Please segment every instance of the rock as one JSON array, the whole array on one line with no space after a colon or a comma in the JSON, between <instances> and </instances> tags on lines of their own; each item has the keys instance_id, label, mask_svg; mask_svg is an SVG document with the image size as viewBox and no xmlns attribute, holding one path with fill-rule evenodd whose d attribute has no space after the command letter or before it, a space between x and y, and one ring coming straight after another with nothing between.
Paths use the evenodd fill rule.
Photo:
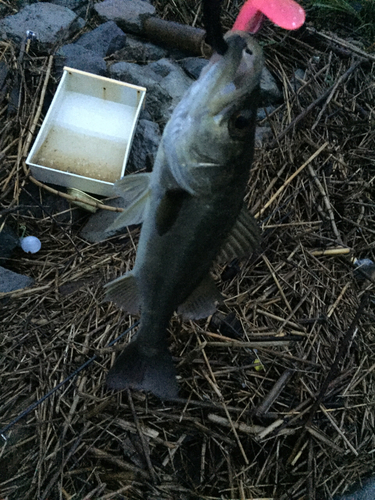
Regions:
<instances>
[{"instance_id":1,"label":"rock","mask_svg":"<svg viewBox=\"0 0 375 500\"><path fill-rule=\"evenodd\" d=\"M262 72L260 85L261 89L261 100L263 105L267 105L275 103L282 101L283 95L281 91L280 91L274 78L267 68L263 68Z\"/></svg>"},{"instance_id":2,"label":"rock","mask_svg":"<svg viewBox=\"0 0 375 500\"><path fill-rule=\"evenodd\" d=\"M271 128L267 126L262 127L260 126L261 127L256 127L255 136L255 147L259 148L266 142L272 139L273 138L273 134Z\"/></svg>"},{"instance_id":3,"label":"rock","mask_svg":"<svg viewBox=\"0 0 375 500\"><path fill-rule=\"evenodd\" d=\"M61 6L46 2L40 2L25 6L19 13L7 17L0 22L0 33L10 38L19 43L26 37L26 31L29 30L36 32L40 46L44 49L52 48L56 43L65 41L85 25L85 21L77 16L72 10Z\"/></svg>"},{"instance_id":4,"label":"rock","mask_svg":"<svg viewBox=\"0 0 375 500\"><path fill-rule=\"evenodd\" d=\"M167 76L172 72L177 70L177 71L181 72L181 68L174 62L166 58L162 58L162 59L149 63L147 67L162 78L166 77Z\"/></svg>"},{"instance_id":5,"label":"rock","mask_svg":"<svg viewBox=\"0 0 375 500\"><path fill-rule=\"evenodd\" d=\"M296 70L295 70L294 74L291 80L291 84L293 88L297 91L306 83L305 80L305 71L302 69L298 69Z\"/></svg>"},{"instance_id":6,"label":"rock","mask_svg":"<svg viewBox=\"0 0 375 500\"><path fill-rule=\"evenodd\" d=\"M258 108L257 113L257 120L262 120L264 119L273 112L276 108L273 106L269 106L265 107L262 107Z\"/></svg>"},{"instance_id":7,"label":"rock","mask_svg":"<svg viewBox=\"0 0 375 500\"><path fill-rule=\"evenodd\" d=\"M91 216L86 224L80 232L80 236L91 243L101 242L114 235L115 233L121 231L106 232L107 228L115 221L119 214L118 212L113 212L106 210L98 210L98 212ZM123 198L120 197L113 199L106 202L107 205L120 208L125 208L125 202ZM127 231L125 227L122 231L123 232Z\"/></svg>"},{"instance_id":8,"label":"rock","mask_svg":"<svg viewBox=\"0 0 375 500\"><path fill-rule=\"evenodd\" d=\"M153 166L161 137L159 125L154 122L144 119L140 119L137 126L127 166L127 171L132 173L142 169L151 170Z\"/></svg>"},{"instance_id":9,"label":"rock","mask_svg":"<svg viewBox=\"0 0 375 500\"><path fill-rule=\"evenodd\" d=\"M195 57L189 57L183 59L179 61L180 66L182 67L189 77L194 79L198 79L203 68L208 64L208 60L206 59Z\"/></svg>"},{"instance_id":10,"label":"rock","mask_svg":"<svg viewBox=\"0 0 375 500\"><path fill-rule=\"evenodd\" d=\"M103 58L108 55L112 54L125 46L126 40L126 34L112 21L108 21L90 32L84 34L77 40L75 44L93 52Z\"/></svg>"},{"instance_id":11,"label":"rock","mask_svg":"<svg viewBox=\"0 0 375 500\"><path fill-rule=\"evenodd\" d=\"M13 251L19 244L19 239L16 234L9 226L5 225L2 229L0 233L0 264L3 264L11 255Z\"/></svg>"},{"instance_id":12,"label":"rock","mask_svg":"<svg viewBox=\"0 0 375 500\"><path fill-rule=\"evenodd\" d=\"M81 15L81 11L82 11L82 15L86 8L87 0L54 0L51 3L67 8L76 12L77 14L79 11L79 15Z\"/></svg>"},{"instance_id":13,"label":"rock","mask_svg":"<svg viewBox=\"0 0 375 500\"><path fill-rule=\"evenodd\" d=\"M102 2L94 4L94 8L103 21L114 21L122 29L126 32L135 33L139 33L142 31L143 21L147 18L155 14L155 8L148 2L141 0L105 0Z\"/></svg>"},{"instance_id":14,"label":"rock","mask_svg":"<svg viewBox=\"0 0 375 500\"><path fill-rule=\"evenodd\" d=\"M357 487L352 493L348 493L341 496L335 496L333 500L373 500L375 497L375 476L367 480L364 480L362 486Z\"/></svg>"},{"instance_id":15,"label":"rock","mask_svg":"<svg viewBox=\"0 0 375 500\"><path fill-rule=\"evenodd\" d=\"M32 278L22 275L16 273L7 269L0 267L0 292L4 293L25 288L32 285L34 281Z\"/></svg>"},{"instance_id":16,"label":"rock","mask_svg":"<svg viewBox=\"0 0 375 500\"><path fill-rule=\"evenodd\" d=\"M55 67L57 76L61 76L64 66L66 66L88 72L104 76L107 74L107 70L106 63L103 58L96 53L79 45L73 44L68 44L61 47L57 52L57 56L55 60Z\"/></svg>"},{"instance_id":17,"label":"rock","mask_svg":"<svg viewBox=\"0 0 375 500\"><path fill-rule=\"evenodd\" d=\"M146 108L154 121L162 121L164 118L164 114L171 102L171 97L164 91L158 83L163 79L146 66L139 66L136 64L123 62L119 62L112 65L109 70L110 76L115 79L141 86L145 86L147 90L146 97Z\"/></svg>"},{"instance_id":18,"label":"rock","mask_svg":"<svg viewBox=\"0 0 375 500\"><path fill-rule=\"evenodd\" d=\"M125 47L116 53L115 57L118 60L131 62L144 63L157 60L167 56L168 52L167 50L156 45L152 43L143 41L138 39L134 37L128 36Z\"/></svg>"},{"instance_id":19,"label":"rock","mask_svg":"<svg viewBox=\"0 0 375 500\"><path fill-rule=\"evenodd\" d=\"M167 91L173 100L173 108L180 101L182 97L189 88L193 82L177 64L174 64L170 72L164 77L160 83L160 86Z\"/></svg>"},{"instance_id":20,"label":"rock","mask_svg":"<svg viewBox=\"0 0 375 500\"><path fill-rule=\"evenodd\" d=\"M156 84L160 82L163 78L158 75L147 65L141 66L137 64L133 63L123 62L112 64L109 69L109 73L113 78L137 85L148 87L151 87Z\"/></svg>"}]
</instances>

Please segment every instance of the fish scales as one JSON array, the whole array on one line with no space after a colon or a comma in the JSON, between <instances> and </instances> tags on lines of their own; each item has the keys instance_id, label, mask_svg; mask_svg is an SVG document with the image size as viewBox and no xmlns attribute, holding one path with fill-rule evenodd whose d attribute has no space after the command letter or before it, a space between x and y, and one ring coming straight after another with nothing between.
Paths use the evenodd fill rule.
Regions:
<instances>
[{"instance_id":1,"label":"fish scales","mask_svg":"<svg viewBox=\"0 0 375 500\"><path fill-rule=\"evenodd\" d=\"M189 319L205 317L214 312L221 297L210 276L210 269L214 260L220 255L240 256L254 250L259 242L259 231L256 223L243 206L243 199L253 156L256 115L263 58L261 48L247 33L230 31L225 38L228 48L224 55L214 54L199 79L192 85L174 111L164 130L152 173L127 176L116 184L116 189L130 204L109 229L113 230L137 222L143 222L133 270L108 284L106 298L132 313L139 311L141 315L140 326L135 337L118 358L108 374L107 385L114 389L134 388L149 391L163 399L171 399L177 396L178 388L172 358L167 347L167 329L171 317L176 310Z\"/></svg>"}]
</instances>

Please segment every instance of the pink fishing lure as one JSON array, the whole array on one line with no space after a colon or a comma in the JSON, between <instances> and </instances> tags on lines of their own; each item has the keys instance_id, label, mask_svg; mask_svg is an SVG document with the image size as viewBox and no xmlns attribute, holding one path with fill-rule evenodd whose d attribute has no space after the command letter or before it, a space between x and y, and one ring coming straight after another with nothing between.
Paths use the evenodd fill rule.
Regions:
<instances>
[{"instance_id":1,"label":"pink fishing lure","mask_svg":"<svg viewBox=\"0 0 375 500\"><path fill-rule=\"evenodd\" d=\"M268 18L275 24L287 30L295 30L302 26L305 21L305 11L300 5L293 0L248 0L243 6L234 24L232 29L254 33L260 28L264 15Z\"/></svg>"}]
</instances>

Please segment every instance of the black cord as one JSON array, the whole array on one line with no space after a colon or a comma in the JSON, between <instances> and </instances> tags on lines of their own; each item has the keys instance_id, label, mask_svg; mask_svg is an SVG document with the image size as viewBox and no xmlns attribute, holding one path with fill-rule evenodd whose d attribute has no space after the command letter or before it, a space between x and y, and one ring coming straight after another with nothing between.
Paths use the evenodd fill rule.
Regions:
<instances>
[{"instance_id":1,"label":"black cord","mask_svg":"<svg viewBox=\"0 0 375 500\"><path fill-rule=\"evenodd\" d=\"M6 442L7 438L5 434L9 431L9 429L13 426L24 417L26 416L54 393L88 366L99 357L95 355L88 360L84 363L65 379L50 391L37 401L35 402L26 409L12 421L2 429L0 431L0 435ZM116 343L139 324L139 320L130 327L118 337L109 343L107 347L110 347Z\"/></svg>"}]
</instances>

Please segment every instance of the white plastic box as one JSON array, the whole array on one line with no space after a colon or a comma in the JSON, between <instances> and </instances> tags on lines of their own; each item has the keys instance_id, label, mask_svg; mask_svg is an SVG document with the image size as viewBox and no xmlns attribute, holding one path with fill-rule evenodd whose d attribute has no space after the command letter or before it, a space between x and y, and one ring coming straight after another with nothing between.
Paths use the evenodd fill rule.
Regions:
<instances>
[{"instance_id":1,"label":"white plastic box","mask_svg":"<svg viewBox=\"0 0 375 500\"><path fill-rule=\"evenodd\" d=\"M106 196L113 196L113 183L124 175L137 122L145 97L146 89L141 87L99 76L70 68L64 66L64 72L50 107L26 161L30 168L33 176L40 181L79 189L83 191Z\"/></svg>"}]
</instances>

